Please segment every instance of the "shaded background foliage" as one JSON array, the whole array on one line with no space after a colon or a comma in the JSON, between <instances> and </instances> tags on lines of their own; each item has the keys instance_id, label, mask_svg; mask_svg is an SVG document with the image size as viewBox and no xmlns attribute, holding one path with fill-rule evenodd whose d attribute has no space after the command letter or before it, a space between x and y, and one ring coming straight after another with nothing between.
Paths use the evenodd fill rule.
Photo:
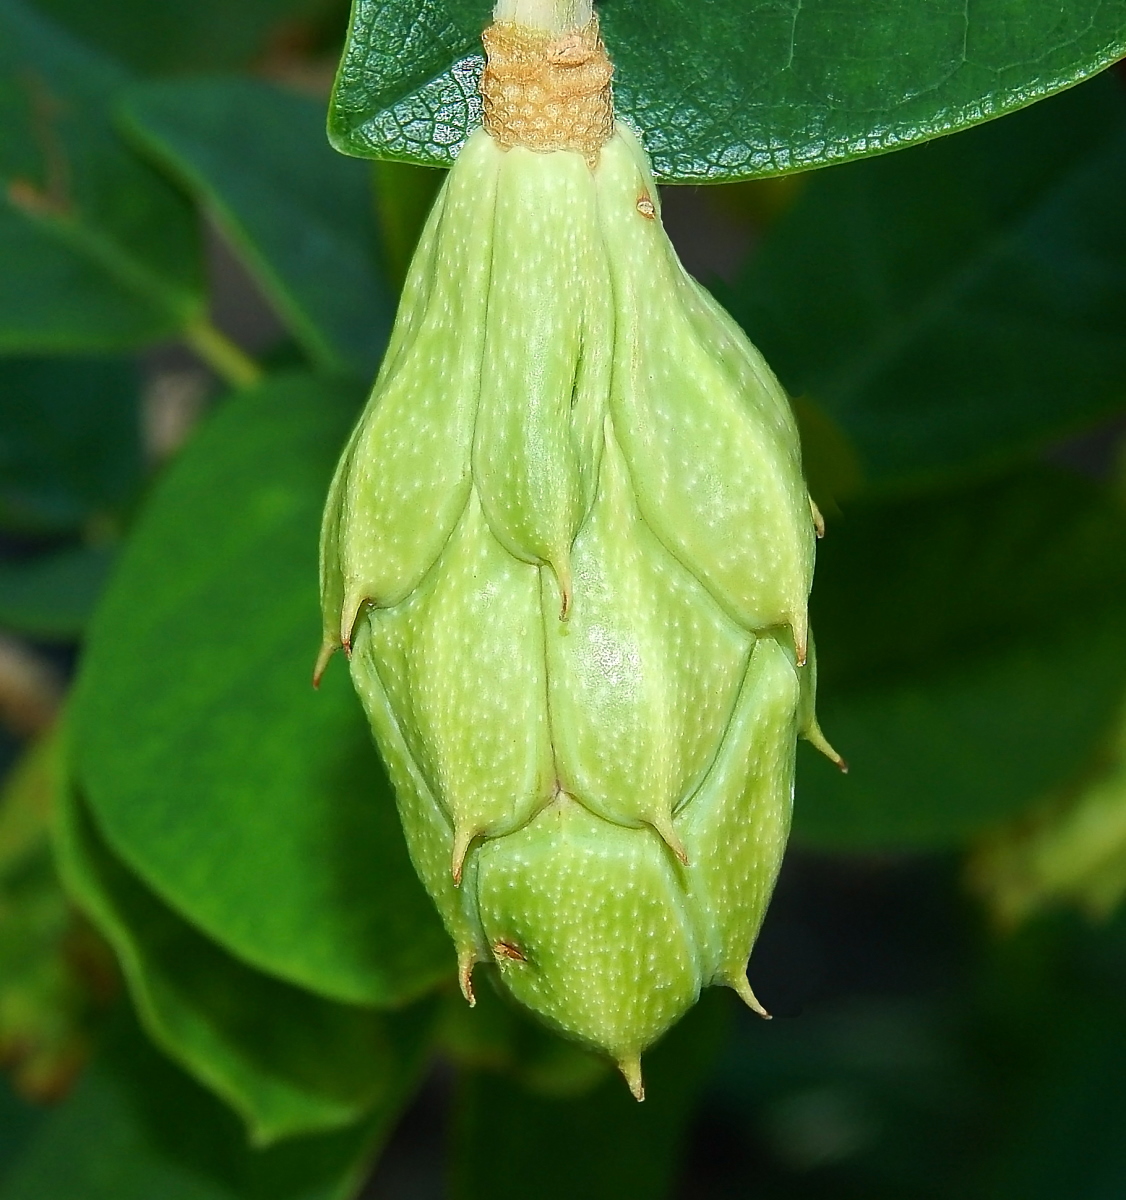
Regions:
<instances>
[{"instance_id":1,"label":"shaded background foliage","mask_svg":"<svg viewBox=\"0 0 1126 1200\"><path fill-rule=\"evenodd\" d=\"M0 1059L0 1199L21 1200L345 1200L352 1196L909 1197L1110 1198L1126 1186L1126 529L1126 79L1108 66L1126 51L1124 0L962 4L604 2L622 115L639 126L665 180L728 184L665 189L665 219L687 262L742 322L796 399L812 490L829 517L813 599L826 730L854 765L846 780L811 755L800 760L794 844L750 971L775 1020L764 1025L713 992L652 1054L640 1109L604 1064L525 1021L486 987L473 1014L455 996L450 948L406 858L385 778L343 670L307 687L316 636L315 538L327 478L389 331L397 289L440 172L473 121L483 0L356 0L352 19L338 1L0 0L0 767Z\"/></svg>"}]
</instances>

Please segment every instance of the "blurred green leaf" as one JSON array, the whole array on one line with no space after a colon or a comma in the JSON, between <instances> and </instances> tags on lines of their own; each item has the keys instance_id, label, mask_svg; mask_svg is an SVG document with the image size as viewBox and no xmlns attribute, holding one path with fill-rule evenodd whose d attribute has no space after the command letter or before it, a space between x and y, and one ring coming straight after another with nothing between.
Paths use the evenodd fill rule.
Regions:
<instances>
[{"instance_id":1,"label":"blurred green leaf","mask_svg":"<svg viewBox=\"0 0 1126 1200\"><path fill-rule=\"evenodd\" d=\"M794 833L807 843L844 848L948 845L1029 804L1071 776L1105 737L1121 705L1126 657L1126 515L1092 482L1042 468L948 497L856 507L830 529L821 545L810 618L818 634L820 715L827 735L853 767L847 778L808 757L799 772Z\"/></svg>"},{"instance_id":2,"label":"blurred green leaf","mask_svg":"<svg viewBox=\"0 0 1126 1200\"><path fill-rule=\"evenodd\" d=\"M10 1071L20 1092L35 1099L55 1100L65 1093L88 1055L91 1031L115 988L116 976L109 951L72 909L59 881L50 849L48 830L58 771L59 743L52 732L31 746L6 778L0 797L0 1064Z\"/></svg>"},{"instance_id":3,"label":"blurred green leaf","mask_svg":"<svg viewBox=\"0 0 1126 1200\"><path fill-rule=\"evenodd\" d=\"M55 827L59 868L69 892L116 950L142 1023L154 1042L244 1117L253 1143L263 1145L294 1135L344 1127L371 1113L389 1127L415 1085L426 1054L433 1020L430 1008L410 1009L389 1019L373 1011L335 1003L255 972L207 940L146 890L108 851L73 788L61 788Z\"/></svg>"},{"instance_id":4,"label":"blurred green leaf","mask_svg":"<svg viewBox=\"0 0 1126 1200\"><path fill-rule=\"evenodd\" d=\"M0 628L44 641L77 640L84 631L114 564L117 548L111 544L70 547L16 560L0 559Z\"/></svg>"},{"instance_id":5,"label":"blurred green leaf","mask_svg":"<svg viewBox=\"0 0 1126 1200\"><path fill-rule=\"evenodd\" d=\"M373 164L376 186L376 204L382 241L390 275L397 285L401 286L406 277L409 265L429 212L445 176L441 170L381 159Z\"/></svg>"},{"instance_id":6,"label":"blurred green leaf","mask_svg":"<svg viewBox=\"0 0 1126 1200\"><path fill-rule=\"evenodd\" d=\"M235 78L154 83L133 88L127 94L123 111L129 132L217 216L291 331L318 367L351 370L367 378L376 367L393 315L393 300L378 270L374 198L369 170L334 153L325 141L323 107L318 102L265 83Z\"/></svg>"},{"instance_id":7,"label":"blurred green leaf","mask_svg":"<svg viewBox=\"0 0 1126 1200\"><path fill-rule=\"evenodd\" d=\"M0 352L68 352L131 347L181 331L202 315L202 277L196 218L186 198L124 145L110 125L109 109L128 78L115 64L92 53L16 0L0 0L0 125L6 132L0 144L0 262Z\"/></svg>"},{"instance_id":8,"label":"blurred green leaf","mask_svg":"<svg viewBox=\"0 0 1126 1200\"><path fill-rule=\"evenodd\" d=\"M1108 76L998 123L910 152L844 167L812 177L794 206L771 228L735 291L723 296L792 394L805 394L822 406L853 441L869 484L886 486L995 466L1126 406L1126 227L1121 198L1126 190L1126 97L1119 82Z\"/></svg>"},{"instance_id":9,"label":"blurred green leaf","mask_svg":"<svg viewBox=\"0 0 1126 1200\"><path fill-rule=\"evenodd\" d=\"M408 860L391 793L345 669L331 669L319 694L309 684L319 636L316 553L320 514L332 469L361 397L351 386L293 374L231 400L203 427L153 492L91 628L72 713L78 779L107 843L153 892L233 954L263 971L343 1002L396 1004L419 995L454 968L453 950Z\"/></svg>"},{"instance_id":10,"label":"blurred green leaf","mask_svg":"<svg viewBox=\"0 0 1126 1200\"><path fill-rule=\"evenodd\" d=\"M616 1072L593 1090L573 1099L553 1098L524 1090L512 1078L483 1071L463 1073L455 1116L452 1190L453 1200L525 1200L532 1193L540 1200L572 1200L576 1197L627 1197L631 1200L658 1200L672 1191L688 1126L729 1027L731 996L717 989L706 992L694 1009L645 1058L646 1100L638 1105Z\"/></svg>"},{"instance_id":11,"label":"blurred green leaf","mask_svg":"<svg viewBox=\"0 0 1126 1200\"><path fill-rule=\"evenodd\" d=\"M347 1130L292 1139L265 1150L250 1149L237 1117L151 1047L131 1022L122 1022L67 1102L44 1122L33 1142L0 1189L0 1200L353 1200L379 1133L362 1124Z\"/></svg>"},{"instance_id":12,"label":"blurred green leaf","mask_svg":"<svg viewBox=\"0 0 1126 1200\"><path fill-rule=\"evenodd\" d=\"M237 66L268 48L270 34L293 29L295 23L332 7L332 0L223 0L194 0L189 5L177 0L115 0L111 3L90 4L88 0L35 0L36 6L64 24L83 39L141 71L224 69Z\"/></svg>"},{"instance_id":13,"label":"blurred green leaf","mask_svg":"<svg viewBox=\"0 0 1126 1200\"><path fill-rule=\"evenodd\" d=\"M138 368L124 359L15 359L0 359L0 520L5 526L35 532L70 531L95 520L114 520L139 488L143 470Z\"/></svg>"},{"instance_id":14,"label":"blurred green leaf","mask_svg":"<svg viewBox=\"0 0 1126 1200\"><path fill-rule=\"evenodd\" d=\"M877 5L861 0L749 0L722 4L685 0L654 0L644 5L607 0L599 7L605 39L615 66L615 105L621 118L641 133L658 175L670 181L717 181L780 173L889 151L988 120L1077 83L1126 54L1126 1L1076 0L1066 6L1010 0L980 0L973 8L924 0ZM353 0L352 22L330 112L330 133L337 148L349 154L447 165L479 118L480 34L491 16L490 0Z\"/></svg>"}]
</instances>

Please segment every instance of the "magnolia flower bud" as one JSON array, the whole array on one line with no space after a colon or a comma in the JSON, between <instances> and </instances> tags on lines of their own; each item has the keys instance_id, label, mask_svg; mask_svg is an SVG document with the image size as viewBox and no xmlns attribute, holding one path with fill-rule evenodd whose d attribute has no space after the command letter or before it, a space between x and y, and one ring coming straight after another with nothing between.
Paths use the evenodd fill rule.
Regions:
<instances>
[{"instance_id":1,"label":"magnolia flower bud","mask_svg":"<svg viewBox=\"0 0 1126 1200\"><path fill-rule=\"evenodd\" d=\"M744 970L778 871L790 819L796 735L803 733L838 761L814 721L806 613L818 519L803 481L797 432L785 393L732 319L684 272L662 227L656 189L643 151L629 129L604 125L589 99L610 80L588 56L603 53L594 25L559 42L509 26L487 36L493 72L509 85L505 55L540 54L554 72L575 67L586 81L578 143L534 120L539 149L520 143L528 106L501 89L489 128L470 137L440 193L415 255L386 359L332 484L322 539L323 663L342 645L395 787L410 854L457 947L462 987L471 1004L473 964L493 961L507 990L559 1030L610 1053L640 1097L640 1054L712 984L728 984L759 1011Z\"/></svg>"}]
</instances>

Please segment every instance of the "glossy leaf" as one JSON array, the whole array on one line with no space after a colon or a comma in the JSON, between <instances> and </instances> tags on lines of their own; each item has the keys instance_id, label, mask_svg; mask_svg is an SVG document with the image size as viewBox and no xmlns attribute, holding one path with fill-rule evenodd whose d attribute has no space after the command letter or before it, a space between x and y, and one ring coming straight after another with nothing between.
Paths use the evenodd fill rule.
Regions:
<instances>
[{"instance_id":1,"label":"glossy leaf","mask_svg":"<svg viewBox=\"0 0 1126 1200\"><path fill-rule=\"evenodd\" d=\"M75 547L14 560L0 559L0 628L44 641L70 641L79 638L91 616L114 563L117 548L111 544Z\"/></svg>"},{"instance_id":2,"label":"glossy leaf","mask_svg":"<svg viewBox=\"0 0 1126 1200\"><path fill-rule=\"evenodd\" d=\"M696 1007L645 1057L646 1101L639 1106L616 1073L579 1097L553 1097L526 1091L510 1078L482 1071L464 1074L457 1102L454 1133L454 1200L525 1200L531 1187L541 1200L570 1200L574 1197L628 1196L632 1200L660 1200L671 1193L689 1123L729 1027L731 995L717 989L706 992Z\"/></svg>"},{"instance_id":3,"label":"glossy leaf","mask_svg":"<svg viewBox=\"0 0 1126 1200\"><path fill-rule=\"evenodd\" d=\"M852 765L847 777L806 756L799 769L794 834L807 844L868 849L948 845L1024 807L1071 776L1107 733L1121 704L1126 656L1126 516L1087 481L1044 469L943 498L854 508L830 529L821 547L810 615L818 635L820 715L826 734Z\"/></svg>"},{"instance_id":4,"label":"glossy leaf","mask_svg":"<svg viewBox=\"0 0 1126 1200\"><path fill-rule=\"evenodd\" d=\"M240 1121L221 1103L152 1048L130 1021L123 1020L108 1039L102 1053L86 1072L72 1096L45 1121L0 1190L0 1200L218 1200L352 1200L380 1132L363 1124L341 1131L292 1139L263 1151L249 1148Z\"/></svg>"},{"instance_id":5,"label":"glossy leaf","mask_svg":"<svg viewBox=\"0 0 1126 1200\"><path fill-rule=\"evenodd\" d=\"M78 778L109 847L164 901L235 955L261 970L341 1001L392 1005L419 995L454 968L453 951L409 863L391 794L345 670L334 665L318 694L309 684L319 633L316 560L317 530L330 475L360 397L350 388L301 374L273 379L251 394L236 397L202 428L150 497L90 633L74 708L73 736Z\"/></svg>"},{"instance_id":6,"label":"glossy leaf","mask_svg":"<svg viewBox=\"0 0 1126 1200\"><path fill-rule=\"evenodd\" d=\"M117 359L44 359L0 358L0 521L5 527L40 533L72 530L91 523L115 522L140 485L143 469L138 371L134 363Z\"/></svg>"},{"instance_id":7,"label":"glossy leaf","mask_svg":"<svg viewBox=\"0 0 1126 1200\"><path fill-rule=\"evenodd\" d=\"M351 369L366 377L374 371L393 316L393 302L379 272L375 230L375 206L369 170L334 153L324 139L323 107L313 100L262 82L234 78L160 82L129 90L122 110L128 132L214 213L298 341L316 364L329 369Z\"/></svg>"},{"instance_id":8,"label":"glossy leaf","mask_svg":"<svg viewBox=\"0 0 1126 1200\"><path fill-rule=\"evenodd\" d=\"M74 790L63 787L57 799L56 846L61 871L68 890L114 948L128 982L133 1001L147 1032L166 1052L243 1116L254 1144L265 1145L285 1137L347 1126L370 1114L389 1127L416 1081L426 1050L431 1023L429 1010L409 1010L389 1020L373 1010L337 1004L256 972L208 941L144 888L106 848Z\"/></svg>"},{"instance_id":9,"label":"glossy leaf","mask_svg":"<svg viewBox=\"0 0 1126 1200\"><path fill-rule=\"evenodd\" d=\"M808 397L831 417L852 441L870 486L894 486L995 467L1126 405L1126 233L1121 198L1126 189L1126 88L1109 75L1013 117L915 151L813 175L795 204L769 231L738 286L723 296L792 394Z\"/></svg>"},{"instance_id":10,"label":"glossy leaf","mask_svg":"<svg viewBox=\"0 0 1126 1200\"><path fill-rule=\"evenodd\" d=\"M615 68L615 103L620 117L640 132L659 176L669 181L719 181L792 171L898 149L990 119L1077 83L1126 54L1126 1L1075 0L1068 5L985 0L973 6L917 0L875 6L865 0L743 0L739 3L701 3L697 0L653 0L643 5L607 0L599 6L604 34ZM330 135L343 153L447 165L481 115L477 89L482 62L478 40L493 8L489 0L353 0L352 24L330 111Z\"/></svg>"},{"instance_id":11,"label":"glossy leaf","mask_svg":"<svg viewBox=\"0 0 1126 1200\"><path fill-rule=\"evenodd\" d=\"M110 61L92 53L17 0L0 0L0 123L6 134L0 145L0 262L0 352L60 352L130 347L184 330L202 314L202 283L196 221L188 201L154 169L125 147L110 125L110 108L128 76Z\"/></svg>"},{"instance_id":12,"label":"glossy leaf","mask_svg":"<svg viewBox=\"0 0 1126 1200\"><path fill-rule=\"evenodd\" d=\"M290 33L301 19L321 15L327 6L324 0L241 0L235 5L226 0L194 0L190 5L173 0L122 0L94 5L85 0L35 0L36 6L70 28L77 36L141 71L156 72L175 70L215 70L233 67L268 49L271 33Z\"/></svg>"}]
</instances>

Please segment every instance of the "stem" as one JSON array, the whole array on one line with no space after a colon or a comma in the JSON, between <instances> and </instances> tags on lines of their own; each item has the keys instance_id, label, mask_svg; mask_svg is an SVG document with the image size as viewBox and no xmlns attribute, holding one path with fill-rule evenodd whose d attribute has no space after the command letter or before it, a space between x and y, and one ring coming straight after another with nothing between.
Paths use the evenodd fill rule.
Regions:
<instances>
[{"instance_id":1,"label":"stem","mask_svg":"<svg viewBox=\"0 0 1126 1200\"><path fill-rule=\"evenodd\" d=\"M189 325L184 332L184 340L192 350L228 384L237 388L251 387L261 380L263 373L257 362L205 318Z\"/></svg>"},{"instance_id":2,"label":"stem","mask_svg":"<svg viewBox=\"0 0 1126 1200\"><path fill-rule=\"evenodd\" d=\"M592 0L496 0L493 21L519 24L558 36L587 26L593 18Z\"/></svg>"}]
</instances>

